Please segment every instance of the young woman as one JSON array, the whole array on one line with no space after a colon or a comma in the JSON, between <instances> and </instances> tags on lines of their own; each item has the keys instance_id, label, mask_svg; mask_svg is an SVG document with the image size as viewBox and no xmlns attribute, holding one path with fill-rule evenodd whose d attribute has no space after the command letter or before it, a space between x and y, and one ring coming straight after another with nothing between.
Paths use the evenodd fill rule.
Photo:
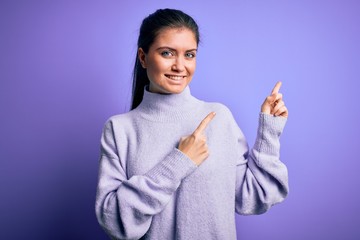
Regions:
<instances>
[{"instance_id":1,"label":"young woman","mask_svg":"<svg viewBox=\"0 0 360 240\"><path fill-rule=\"evenodd\" d=\"M280 144L279 139L286 122L288 112L279 92L281 82L277 83L271 94L262 104L256 141L253 148L249 149L244 136L228 108L221 104L204 102L192 96L188 85L191 81L196 67L196 57L199 40L198 26L192 18L179 10L163 9L155 12L143 20L138 41L138 51L134 70L132 110L127 113L113 116L105 123L101 140L101 153L96 201L96 215L100 224L112 239L236 239L235 212L246 215L264 213L273 205L282 201L288 193L288 180L286 167L279 159Z\"/></svg>"}]
</instances>

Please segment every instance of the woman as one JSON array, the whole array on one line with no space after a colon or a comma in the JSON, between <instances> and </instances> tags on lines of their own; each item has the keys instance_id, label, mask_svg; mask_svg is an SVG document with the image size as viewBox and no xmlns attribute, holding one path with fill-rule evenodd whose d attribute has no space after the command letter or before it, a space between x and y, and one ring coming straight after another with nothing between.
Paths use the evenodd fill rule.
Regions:
<instances>
[{"instance_id":1,"label":"woman","mask_svg":"<svg viewBox=\"0 0 360 240\"><path fill-rule=\"evenodd\" d=\"M258 132L254 147L249 151L245 138L228 108L221 104L204 102L192 96L188 85L192 79L195 70L197 49L199 41L198 26L190 16L178 10L164 9L155 12L143 20L140 30L134 74L132 110L127 113L113 116L105 123L101 140L101 153L96 201L96 215L101 226L114 239L236 239L236 232L234 212L241 214L259 214L266 211L273 205L282 201L288 193L287 169L279 159L279 138L285 124L288 113L279 90L281 83L277 83L271 95L267 97L261 107Z\"/></svg>"}]
</instances>

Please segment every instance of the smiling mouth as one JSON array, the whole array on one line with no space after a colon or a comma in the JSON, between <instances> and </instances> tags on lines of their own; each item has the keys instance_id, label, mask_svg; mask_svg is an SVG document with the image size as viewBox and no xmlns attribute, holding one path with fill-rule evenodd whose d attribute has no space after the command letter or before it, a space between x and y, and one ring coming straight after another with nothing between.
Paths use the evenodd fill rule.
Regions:
<instances>
[{"instance_id":1,"label":"smiling mouth","mask_svg":"<svg viewBox=\"0 0 360 240\"><path fill-rule=\"evenodd\" d=\"M181 80L187 76L172 75L165 74L166 77L172 80L177 80L177 81Z\"/></svg>"}]
</instances>

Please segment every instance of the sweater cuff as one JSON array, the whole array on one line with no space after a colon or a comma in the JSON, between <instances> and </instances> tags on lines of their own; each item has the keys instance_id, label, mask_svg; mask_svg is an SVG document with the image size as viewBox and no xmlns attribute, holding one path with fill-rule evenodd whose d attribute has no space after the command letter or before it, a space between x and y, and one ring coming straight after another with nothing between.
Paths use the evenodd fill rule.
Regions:
<instances>
[{"instance_id":1,"label":"sweater cuff","mask_svg":"<svg viewBox=\"0 0 360 240\"><path fill-rule=\"evenodd\" d=\"M279 137L283 131L284 128L287 121L287 118L279 116L275 116L270 114L262 113L260 113L259 118L259 127L258 131L261 133L265 132L266 131L270 134L275 135Z\"/></svg>"},{"instance_id":2,"label":"sweater cuff","mask_svg":"<svg viewBox=\"0 0 360 240\"><path fill-rule=\"evenodd\" d=\"M259 123L256 141L255 140L254 150L264 153L274 155L279 155L280 144L279 140L282 132L286 124L287 118L283 117L270 115L271 114L260 113L259 119Z\"/></svg>"},{"instance_id":3,"label":"sweater cuff","mask_svg":"<svg viewBox=\"0 0 360 240\"><path fill-rule=\"evenodd\" d=\"M149 171L145 175L154 180L154 181L159 183L165 181L174 182L180 183L184 178L192 173L198 166L189 158L179 150L175 147L171 153L162 161Z\"/></svg>"}]
</instances>

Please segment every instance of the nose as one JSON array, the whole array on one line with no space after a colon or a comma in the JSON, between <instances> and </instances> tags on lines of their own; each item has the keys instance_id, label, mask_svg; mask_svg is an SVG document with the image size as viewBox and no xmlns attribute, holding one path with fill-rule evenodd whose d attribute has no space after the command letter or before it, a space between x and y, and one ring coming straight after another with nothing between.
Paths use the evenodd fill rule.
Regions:
<instances>
[{"instance_id":1,"label":"nose","mask_svg":"<svg viewBox=\"0 0 360 240\"><path fill-rule=\"evenodd\" d=\"M178 56L175 60L172 66L172 70L178 72L183 72L185 69L185 62L183 57L179 56Z\"/></svg>"}]
</instances>

